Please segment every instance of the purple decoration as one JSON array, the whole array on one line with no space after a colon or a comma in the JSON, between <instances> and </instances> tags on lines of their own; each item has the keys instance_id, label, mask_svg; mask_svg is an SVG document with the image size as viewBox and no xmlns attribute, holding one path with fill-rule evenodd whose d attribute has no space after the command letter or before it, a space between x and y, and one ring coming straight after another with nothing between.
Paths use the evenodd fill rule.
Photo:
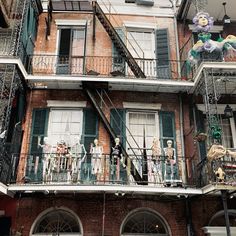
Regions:
<instances>
[{"instance_id":1,"label":"purple decoration","mask_svg":"<svg viewBox=\"0 0 236 236\"><path fill-rule=\"evenodd\" d=\"M193 22L195 26L196 31L199 32L208 32L211 28L212 27L214 22L213 17L210 17L208 13L204 12L199 12L199 14L198 12L194 18L193 17Z\"/></svg>"}]
</instances>

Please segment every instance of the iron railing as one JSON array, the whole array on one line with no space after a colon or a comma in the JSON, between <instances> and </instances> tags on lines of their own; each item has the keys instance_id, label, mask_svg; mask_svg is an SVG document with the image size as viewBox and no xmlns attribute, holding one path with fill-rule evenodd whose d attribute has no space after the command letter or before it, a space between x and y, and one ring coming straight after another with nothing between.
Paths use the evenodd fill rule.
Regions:
<instances>
[{"instance_id":1,"label":"iron railing","mask_svg":"<svg viewBox=\"0 0 236 236\"><path fill-rule=\"evenodd\" d=\"M38 75L78 75L101 76L123 76L134 77L133 73L124 60L120 57L98 56L79 56L57 55L50 55L33 55L29 56L29 62L27 70L29 74ZM185 62L176 61L172 60L168 61L159 61L156 59L139 59L135 58L136 62L144 72L148 78L169 79L191 80L193 75L193 71L188 69ZM178 71L178 67L180 63L182 69L180 77Z\"/></svg>"},{"instance_id":2,"label":"iron railing","mask_svg":"<svg viewBox=\"0 0 236 236\"><path fill-rule=\"evenodd\" d=\"M37 154L13 155L13 160L18 162L21 158L27 160L24 177L19 175L17 179L12 179L11 182L18 184L53 184L79 184L83 185L104 184L114 184L131 185L136 184L143 185L141 184L160 187L171 186L175 187L178 186L195 186L197 178L195 168L196 165L190 159L179 157L176 161L167 159L163 156L159 156L154 158L149 154L145 160L141 155L138 158L130 156L126 161L123 157L121 159L105 154L95 157L90 154L66 154L51 153L47 154ZM147 176L147 180L138 182L133 179L135 174L141 175L142 177ZM131 160L135 166L137 171L132 176L131 171ZM187 176L187 183L183 183L182 178L183 175ZM182 166L185 165L188 173L183 173ZM17 164L12 163L12 166L16 166ZM15 178L15 173L11 175Z\"/></svg>"},{"instance_id":3,"label":"iron railing","mask_svg":"<svg viewBox=\"0 0 236 236\"><path fill-rule=\"evenodd\" d=\"M159 156L154 158L149 154L145 160L141 155L138 159L131 156L126 160L113 157L107 154L95 157L90 154L67 154L63 155L55 153L47 154L30 154L12 155L8 160L12 163L7 171L5 168L3 177L7 178L3 182L11 182L11 184L60 184L93 185L101 184L104 185L134 185L134 184L155 186L158 187L202 187L210 184L231 185L235 186L236 182L236 158L228 155L216 160L210 161L206 159L200 162L186 157L178 157L176 161L167 159L163 156ZM130 173L131 167L131 160L139 173L142 177L147 176L147 180L138 182L134 180L134 176ZM20 159L27 160L24 175L17 174L17 167ZM183 176L185 176L186 182L181 181Z\"/></svg>"},{"instance_id":4,"label":"iron railing","mask_svg":"<svg viewBox=\"0 0 236 236\"><path fill-rule=\"evenodd\" d=\"M215 158L214 160L210 161L206 159L201 162L198 164L198 168L201 169L202 183L202 185L206 185L210 183L215 184L230 185L235 186L236 184L236 150L235 148L233 149L227 149L230 150L226 152L226 155L219 158Z\"/></svg>"}]
</instances>

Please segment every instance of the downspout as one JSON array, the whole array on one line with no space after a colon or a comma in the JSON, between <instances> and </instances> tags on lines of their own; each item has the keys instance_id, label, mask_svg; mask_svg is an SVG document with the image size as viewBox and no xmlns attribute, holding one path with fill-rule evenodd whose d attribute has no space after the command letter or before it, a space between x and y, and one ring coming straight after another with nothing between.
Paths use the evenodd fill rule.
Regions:
<instances>
[{"instance_id":1,"label":"downspout","mask_svg":"<svg viewBox=\"0 0 236 236\"><path fill-rule=\"evenodd\" d=\"M177 9L176 11L177 0L169 0L171 3L173 8L174 16L174 31L175 37L176 53L177 67L178 73L178 77L181 78L181 72L180 61L179 44L178 34L177 25Z\"/></svg>"},{"instance_id":2,"label":"downspout","mask_svg":"<svg viewBox=\"0 0 236 236\"><path fill-rule=\"evenodd\" d=\"M182 172L182 178L183 184L186 184L187 183L186 174L186 165L185 150L184 139L183 135L184 137L183 126L183 109L182 94L179 94L179 102L180 116L179 114L180 122L180 136L181 142L182 158L181 162Z\"/></svg>"},{"instance_id":3,"label":"downspout","mask_svg":"<svg viewBox=\"0 0 236 236\"><path fill-rule=\"evenodd\" d=\"M187 236L192 236L196 235L194 233L192 221L191 205L190 199L188 196L185 200L185 204L186 216L187 232Z\"/></svg>"},{"instance_id":4,"label":"downspout","mask_svg":"<svg viewBox=\"0 0 236 236\"><path fill-rule=\"evenodd\" d=\"M225 218L226 230L227 236L231 236L230 224L229 219L228 209L227 202L227 190L221 190L221 194L223 205Z\"/></svg>"}]
</instances>

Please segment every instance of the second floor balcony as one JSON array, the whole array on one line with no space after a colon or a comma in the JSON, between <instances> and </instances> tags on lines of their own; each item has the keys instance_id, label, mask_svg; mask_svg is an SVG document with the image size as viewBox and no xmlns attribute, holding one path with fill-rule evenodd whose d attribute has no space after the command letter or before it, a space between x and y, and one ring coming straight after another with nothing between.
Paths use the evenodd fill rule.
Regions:
<instances>
[{"instance_id":1,"label":"second floor balcony","mask_svg":"<svg viewBox=\"0 0 236 236\"><path fill-rule=\"evenodd\" d=\"M172 191L177 192L182 189L199 189L210 185L220 189L229 188L234 188L236 181L236 169L235 150L232 150L231 153L214 160L210 161L206 159L200 162L188 158L178 157L177 160L170 160L163 156L153 157L149 155L145 157L130 155L128 159L113 157L107 154L96 156L89 154L60 154L56 153L23 155L17 156L13 155L13 168L17 167L17 163L21 158L27 160L25 167L25 175L16 181L16 168L12 173L11 185L13 189L24 189L25 187L42 186L91 186L135 186L142 189L145 186L158 189L173 188ZM135 181L135 174L142 177L142 181ZM133 161L135 168L130 167Z\"/></svg>"},{"instance_id":2,"label":"second floor balcony","mask_svg":"<svg viewBox=\"0 0 236 236\"><path fill-rule=\"evenodd\" d=\"M94 56L79 56L57 55L30 55L28 61L28 66L27 70L29 74L36 75L54 75L61 76L59 75L78 76L90 76L123 77L136 78L125 61L122 57ZM144 73L147 79L162 79L187 80L191 80L193 77L193 70L188 71L185 62L176 61L172 60L164 61L159 61L156 59L146 59L134 58Z\"/></svg>"}]
</instances>

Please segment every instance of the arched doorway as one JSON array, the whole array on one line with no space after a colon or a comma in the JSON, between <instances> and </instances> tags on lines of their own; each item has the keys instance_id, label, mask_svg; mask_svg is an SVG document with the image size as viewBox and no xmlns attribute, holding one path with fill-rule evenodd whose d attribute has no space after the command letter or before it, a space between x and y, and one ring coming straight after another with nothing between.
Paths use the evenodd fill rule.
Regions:
<instances>
[{"instance_id":1,"label":"arched doorway","mask_svg":"<svg viewBox=\"0 0 236 236\"><path fill-rule=\"evenodd\" d=\"M226 235L225 217L224 212L223 210L222 210L213 215L209 222L208 226L204 227L203 229L205 233L206 234L212 236L222 236ZM228 212L229 217L230 229L232 235L236 235L236 210L232 209L229 209Z\"/></svg>"},{"instance_id":2,"label":"arched doorway","mask_svg":"<svg viewBox=\"0 0 236 236\"><path fill-rule=\"evenodd\" d=\"M170 236L170 234L167 225L164 220L160 215L155 212L148 209L139 209L129 214L124 221L123 225L122 223L121 234L123 236Z\"/></svg>"},{"instance_id":3,"label":"arched doorway","mask_svg":"<svg viewBox=\"0 0 236 236\"><path fill-rule=\"evenodd\" d=\"M32 226L30 235L33 236L56 236L60 235L67 236L75 235L82 236L82 229L80 221L76 214L70 210L65 208L50 208L39 215Z\"/></svg>"}]
</instances>

